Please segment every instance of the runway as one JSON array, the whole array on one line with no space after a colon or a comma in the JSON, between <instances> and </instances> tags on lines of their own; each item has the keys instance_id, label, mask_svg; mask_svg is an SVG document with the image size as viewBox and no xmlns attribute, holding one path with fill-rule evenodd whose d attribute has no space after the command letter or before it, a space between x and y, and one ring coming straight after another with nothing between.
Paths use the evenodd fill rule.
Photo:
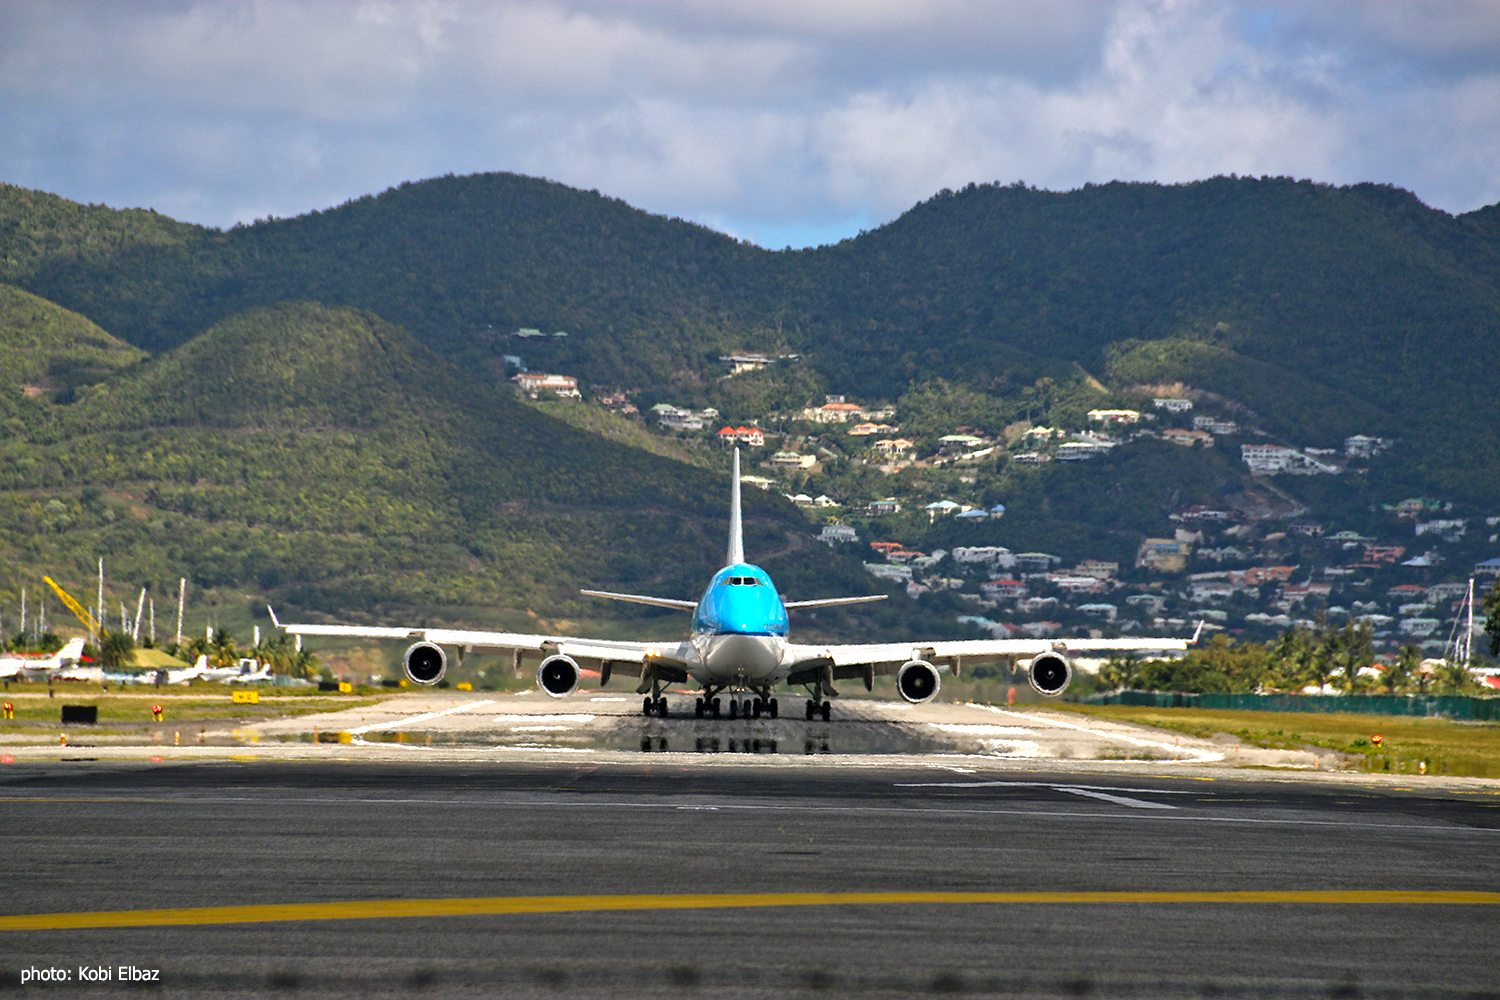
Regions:
<instances>
[{"instance_id":1,"label":"runway","mask_svg":"<svg viewBox=\"0 0 1500 1000\"><path fill-rule=\"evenodd\" d=\"M51 929L22 930L0 921L0 970L12 986L25 968L156 968L166 995L245 996L864 996L869 995L1462 997L1500 995L1500 795L1494 785L1419 787L1349 777L1312 782L1216 769L1004 761L993 766L825 756L569 755L537 760L421 753L394 760L383 758L165 762L19 761L0 771L0 847L8 861L3 916L57 914ZM88 916L151 910L174 910L173 921L133 927L90 927ZM128 984L28 984L26 995L100 995Z\"/></svg>"}]
</instances>

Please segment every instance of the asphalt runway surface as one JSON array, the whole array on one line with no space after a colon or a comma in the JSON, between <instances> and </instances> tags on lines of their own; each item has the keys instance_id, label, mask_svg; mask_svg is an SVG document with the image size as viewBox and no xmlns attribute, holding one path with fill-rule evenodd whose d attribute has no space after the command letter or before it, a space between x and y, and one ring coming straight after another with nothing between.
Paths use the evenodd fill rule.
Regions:
<instances>
[{"instance_id":1,"label":"asphalt runway surface","mask_svg":"<svg viewBox=\"0 0 1500 1000\"><path fill-rule=\"evenodd\" d=\"M1500 787L1421 787L1351 777L1308 781L1273 773L1036 761L934 766L873 757L665 755L517 759L398 754L380 758L17 762L0 771L0 838L6 885L0 915L0 994L29 969L64 969L70 982L28 984L14 995L102 997L146 987L171 996L1119 996L1500 997ZM160 971L156 983L78 982L78 970L126 966ZM144 909L172 909L149 926L95 926ZM40 930L16 929L16 915L59 914Z\"/></svg>"}]
</instances>

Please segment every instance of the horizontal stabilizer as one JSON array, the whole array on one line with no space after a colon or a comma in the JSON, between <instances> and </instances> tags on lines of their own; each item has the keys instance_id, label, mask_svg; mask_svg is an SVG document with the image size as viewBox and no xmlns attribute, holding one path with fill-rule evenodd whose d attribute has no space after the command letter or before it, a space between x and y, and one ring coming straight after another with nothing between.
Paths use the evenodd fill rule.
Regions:
<instances>
[{"instance_id":1,"label":"horizontal stabilizer","mask_svg":"<svg viewBox=\"0 0 1500 1000\"><path fill-rule=\"evenodd\" d=\"M672 599L587 590L582 590L579 592L585 595L666 608L691 611L697 607L697 601Z\"/></svg>"},{"instance_id":2,"label":"horizontal stabilizer","mask_svg":"<svg viewBox=\"0 0 1500 1000\"><path fill-rule=\"evenodd\" d=\"M858 604L885 600L890 595L881 594L875 595L824 599L790 602L783 603L787 610L803 608Z\"/></svg>"}]
</instances>

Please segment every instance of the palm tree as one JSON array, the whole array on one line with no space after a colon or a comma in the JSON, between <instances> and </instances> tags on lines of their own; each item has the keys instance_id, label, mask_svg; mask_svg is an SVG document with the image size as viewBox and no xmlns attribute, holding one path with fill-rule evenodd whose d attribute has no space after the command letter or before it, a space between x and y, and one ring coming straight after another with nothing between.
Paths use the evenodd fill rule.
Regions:
<instances>
[{"instance_id":1,"label":"palm tree","mask_svg":"<svg viewBox=\"0 0 1500 1000\"><path fill-rule=\"evenodd\" d=\"M136 645L130 633L105 629L101 634L99 645L99 658L102 666L106 669L116 670L133 664Z\"/></svg>"},{"instance_id":2,"label":"palm tree","mask_svg":"<svg viewBox=\"0 0 1500 1000\"><path fill-rule=\"evenodd\" d=\"M220 627L215 633L207 651L210 665L221 668L237 666L240 657L238 649L232 635Z\"/></svg>"}]
</instances>

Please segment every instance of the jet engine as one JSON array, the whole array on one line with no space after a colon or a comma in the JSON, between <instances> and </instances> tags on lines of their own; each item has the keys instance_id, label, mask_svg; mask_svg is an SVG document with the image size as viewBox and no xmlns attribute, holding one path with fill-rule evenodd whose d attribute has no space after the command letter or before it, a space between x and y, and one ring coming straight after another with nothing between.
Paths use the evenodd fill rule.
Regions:
<instances>
[{"instance_id":1,"label":"jet engine","mask_svg":"<svg viewBox=\"0 0 1500 1000\"><path fill-rule=\"evenodd\" d=\"M539 685L544 692L554 697L565 697L575 692L579 685L581 674L580 668L575 660L565 654L554 654L543 660L538 668L537 676Z\"/></svg>"},{"instance_id":2,"label":"jet engine","mask_svg":"<svg viewBox=\"0 0 1500 1000\"><path fill-rule=\"evenodd\" d=\"M446 657L441 647L426 641L420 641L410 646L403 655L403 666L407 677L417 684L430 685L438 683L444 676L446 669Z\"/></svg>"},{"instance_id":3,"label":"jet engine","mask_svg":"<svg viewBox=\"0 0 1500 1000\"><path fill-rule=\"evenodd\" d=\"M938 671L931 663L920 660L913 660L905 663L899 670L896 676L896 684L901 697L911 703L922 703L931 699L938 693L940 682Z\"/></svg>"},{"instance_id":4,"label":"jet engine","mask_svg":"<svg viewBox=\"0 0 1500 1000\"><path fill-rule=\"evenodd\" d=\"M1045 696L1057 696L1063 692L1071 680L1071 664L1064 655L1054 650L1040 654L1032 660L1028 670L1028 678L1031 685L1037 692Z\"/></svg>"}]
</instances>

